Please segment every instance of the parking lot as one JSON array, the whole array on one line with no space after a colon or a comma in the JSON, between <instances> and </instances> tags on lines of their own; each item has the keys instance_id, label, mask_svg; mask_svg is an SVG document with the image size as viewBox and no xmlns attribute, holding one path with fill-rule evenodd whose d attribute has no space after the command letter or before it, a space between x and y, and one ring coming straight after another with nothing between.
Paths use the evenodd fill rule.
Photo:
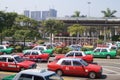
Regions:
<instances>
[{"instance_id":1,"label":"parking lot","mask_svg":"<svg viewBox=\"0 0 120 80\"><path fill-rule=\"evenodd\" d=\"M119 80L120 78L120 62L119 64L120 60L120 59L103 59L95 58L94 61L96 64L97 62L99 66L100 64L103 68L103 74L101 78L95 79L93 80ZM77 76L61 76L65 79L63 80L92 80L90 79L85 77ZM13 74L17 73L16 72L2 71L0 71L0 79L1 79L5 76ZM45 62L41 62L43 63L37 63L38 66L37 67L38 70L43 68L47 68L47 63ZM50 60L53 60L53 57L51 57Z\"/></svg>"}]
</instances>

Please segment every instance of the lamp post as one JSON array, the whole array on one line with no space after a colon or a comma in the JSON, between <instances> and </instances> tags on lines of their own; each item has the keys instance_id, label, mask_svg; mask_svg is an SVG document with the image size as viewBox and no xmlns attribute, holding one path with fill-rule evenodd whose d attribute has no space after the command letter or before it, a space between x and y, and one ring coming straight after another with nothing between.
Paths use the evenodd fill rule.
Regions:
<instances>
[{"instance_id":1,"label":"lamp post","mask_svg":"<svg viewBox=\"0 0 120 80\"><path fill-rule=\"evenodd\" d=\"M88 17L90 17L90 6L91 2L87 2L88 4Z\"/></svg>"},{"instance_id":2,"label":"lamp post","mask_svg":"<svg viewBox=\"0 0 120 80\"><path fill-rule=\"evenodd\" d=\"M105 23L104 30L104 44L106 41L106 31L107 19L105 19Z\"/></svg>"}]
</instances>

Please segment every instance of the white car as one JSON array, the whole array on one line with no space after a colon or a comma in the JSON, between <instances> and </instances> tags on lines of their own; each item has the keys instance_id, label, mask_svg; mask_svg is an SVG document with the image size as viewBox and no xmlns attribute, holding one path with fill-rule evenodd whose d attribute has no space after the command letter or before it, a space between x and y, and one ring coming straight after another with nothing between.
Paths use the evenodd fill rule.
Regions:
<instances>
[{"instance_id":1,"label":"white car","mask_svg":"<svg viewBox=\"0 0 120 80\"><path fill-rule=\"evenodd\" d=\"M43 52L43 53L47 53L51 56L53 53L53 48L52 48L48 46L47 47L45 46L36 46L32 49L35 50L39 50Z\"/></svg>"},{"instance_id":2,"label":"white car","mask_svg":"<svg viewBox=\"0 0 120 80\"><path fill-rule=\"evenodd\" d=\"M27 69L29 70L25 70L20 72L15 75L13 79L9 79L12 80L63 80L63 78L59 76L54 72L53 71L49 71L45 69L37 70L39 69ZM4 80L5 80L5 79L4 78Z\"/></svg>"},{"instance_id":3,"label":"white car","mask_svg":"<svg viewBox=\"0 0 120 80\"><path fill-rule=\"evenodd\" d=\"M36 46L32 49L35 50L41 50L41 51L49 49L48 47L44 46Z\"/></svg>"}]
</instances>

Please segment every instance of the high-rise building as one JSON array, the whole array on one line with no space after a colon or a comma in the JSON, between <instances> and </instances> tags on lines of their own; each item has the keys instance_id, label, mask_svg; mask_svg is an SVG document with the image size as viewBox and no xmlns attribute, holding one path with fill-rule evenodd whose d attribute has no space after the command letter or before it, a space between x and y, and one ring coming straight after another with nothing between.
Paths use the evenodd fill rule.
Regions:
<instances>
[{"instance_id":1,"label":"high-rise building","mask_svg":"<svg viewBox=\"0 0 120 80\"><path fill-rule=\"evenodd\" d=\"M57 11L54 9L49 9L49 11L32 11L26 10L24 11L24 15L28 17L38 21L43 20L45 20L50 17L57 17Z\"/></svg>"},{"instance_id":2,"label":"high-rise building","mask_svg":"<svg viewBox=\"0 0 120 80\"><path fill-rule=\"evenodd\" d=\"M57 17L57 11L54 9L49 9L49 11L42 11L42 20L46 20L46 18L51 17Z\"/></svg>"},{"instance_id":3,"label":"high-rise building","mask_svg":"<svg viewBox=\"0 0 120 80\"><path fill-rule=\"evenodd\" d=\"M28 10L24 10L24 14L26 17L30 17L30 11Z\"/></svg>"},{"instance_id":4,"label":"high-rise building","mask_svg":"<svg viewBox=\"0 0 120 80\"><path fill-rule=\"evenodd\" d=\"M49 17L57 17L57 11L54 9L49 9Z\"/></svg>"},{"instance_id":5,"label":"high-rise building","mask_svg":"<svg viewBox=\"0 0 120 80\"><path fill-rule=\"evenodd\" d=\"M49 18L49 11L42 11L42 20L45 20L48 16Z\"/></svg>"},{"instance_id":6,"label":"high-rise building","mask_svg":"<svg viewBox=\"0 0 120 80\"><path fill-rule=\"evenodd\" d=\"M31 11L31 18L35 20L40 21L41 19L41 11Z\"/></svg>"}]
</instances>

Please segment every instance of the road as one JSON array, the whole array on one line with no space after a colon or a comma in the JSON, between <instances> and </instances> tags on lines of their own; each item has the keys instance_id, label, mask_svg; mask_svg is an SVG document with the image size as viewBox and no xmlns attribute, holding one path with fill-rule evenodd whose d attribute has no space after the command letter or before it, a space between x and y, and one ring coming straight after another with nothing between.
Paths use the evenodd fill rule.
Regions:
<instances>
[{"instance_id":1,"label":"road","mask_svg":"<svg viewBox=\"0 0 120 80\"><path fill-rule=\"evenodd\" d=\"M96 64L97 62L99 66L100 64L103 68L103 73L102 77L98 79L93 79L96 80L120 80L120 59L101 59L95 58L94 61ZM91 79L83 77L69 76L61 76L65 79L63 80L94 80L92 79ZM0 80L5 76L13 74L17 73L16 72L2 71L0 71ZM46 68L47 68L47 64L44 62L40 63L37 63L38 67L37 65L37 69ZM51 60L54 58L50 58Z\"/></svg>"}]
</instances>

